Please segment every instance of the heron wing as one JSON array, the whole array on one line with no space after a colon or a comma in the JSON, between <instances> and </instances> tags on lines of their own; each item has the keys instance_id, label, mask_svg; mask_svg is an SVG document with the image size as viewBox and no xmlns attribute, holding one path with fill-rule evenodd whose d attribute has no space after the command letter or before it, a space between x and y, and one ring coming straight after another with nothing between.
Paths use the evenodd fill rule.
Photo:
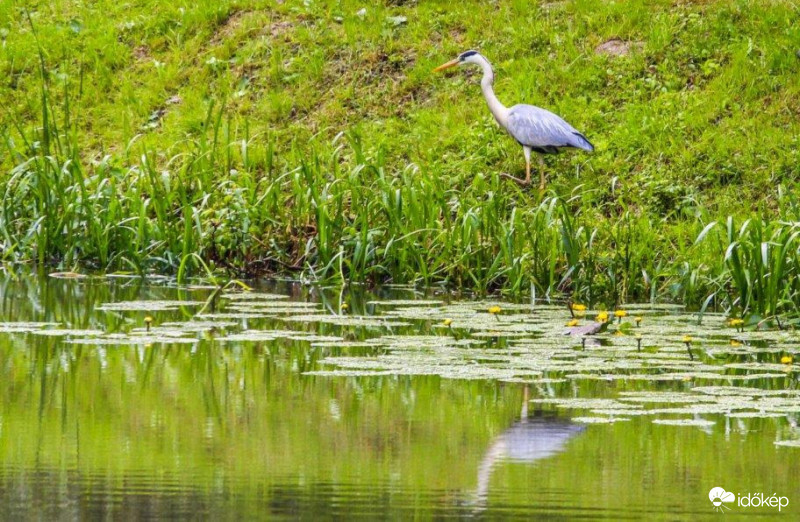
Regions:
<instances>
[{"instance_id":1,"label":"heron wing","mask_svg":"<svg viewBox=\"0 0 800 522\"><path fill-rule=\"evenodd\" d=\"M515 105L509 110L507 131L521 144L543 152L554 152L561 147L573 147L591 151L594 147L584 136L562 118L551 112L541 108L529 105Z\"/></svg>"}]
</instances>

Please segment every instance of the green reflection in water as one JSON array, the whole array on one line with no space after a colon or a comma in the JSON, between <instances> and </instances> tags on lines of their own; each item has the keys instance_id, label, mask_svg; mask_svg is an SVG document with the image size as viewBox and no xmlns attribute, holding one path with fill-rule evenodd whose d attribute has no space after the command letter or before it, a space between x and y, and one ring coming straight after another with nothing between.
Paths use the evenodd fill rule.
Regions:
<instances>
[{"instance_id":1,"label":"green reflection in water","mask_svg":"<svg viewBox=\"0 0 800 522\"><path fill-rule=\"evenodd\" d=\"M688 391L693 382L568 380L530 384L420 376L340 377L304 375L308 371L331 370L322 360L340 357L380 357L386 347L287 340L220 342L214 339L245 330L293 329L359 343L383 335L451 335L428 320L411 321L409 326L391 327L288 322L275 318L233 320L238 325L185 333L195 344L152 343L113 345L70 344L75 335L67 338L0 332L0 518L80 518L105 516L263 518L270 516L362 515L395 517L452 515L641 518L689 518L712 513L707 493L715 485L734 492L776 492L800 504L798 449L774 446L773 441L795 436L796 413L776 418L728 418L722 415L702 416L717 423L709 428L657 425L644 416L613 424L584 425L570 422L570 416L592 416L585 410L563 410L551 404L524 401L545 397L618 398L622 391ZM210 290L179 291L166 285L143 285L137 281L61 281L32 277L2 281L2 320L54 322L64 327L126 334L141 328L147 311L98 311L99 304L140 299L206 301ZM290 302L321 302L317 313L339 313L340 294L275 282L265 289L291 296ZM378 313L373 301L389 297L413 298L407 291L346 295L352 314ZM153 312L154 325L189 321L199 307ZM746 385L777 389L794 386L793 379L749 381ZM483 340L489 351L510 345ZM218 302L213 309L225 311L226 303ZM771 509L746 511L770 515Z\"/></svg>"}]
</instances>

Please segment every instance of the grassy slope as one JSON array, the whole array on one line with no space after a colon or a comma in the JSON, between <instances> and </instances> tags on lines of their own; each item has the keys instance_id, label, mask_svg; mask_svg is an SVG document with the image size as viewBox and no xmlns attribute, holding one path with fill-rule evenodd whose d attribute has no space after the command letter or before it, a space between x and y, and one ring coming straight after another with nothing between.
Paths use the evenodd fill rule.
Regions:
<instances>
[{"instance_id":1,"label":"grassy slope","mask_svg":"<svg viewBox=\"0 0 800 522\"><path fill-rule=\"evenodd\" d=\"M794 191L797 172L800 99L797 10L790 2L556 2L534 6L529 2L386 2L386 7L354 2L287 2L54 2L37 5L32 15L50 78L51 120L64 125L63 86L69 85L73 150L62 151L62 156L80 158L86 178L97 173L97 162L108 153L116 170L126 171L147 152L151 171L178 170L184 152L209 158L199 182L163 211L179 230L187 219L205 224L241 219L219 214L243 184L255 195L269 178L275 190L293 197L273 200L273 209L295 207L284 215L248 217L252 225L222 242L200 226L175 238L149 237L164 244L123 253L128 264L147 265L149 255L174 266L181 253L199 250L204 257L240 266L259 260L268 269L288 265L329 268L338 260L323 255L318 198L299 201L303 182L315 184L338 179L351 186L340 197L334 238L359 237L357 201L369 208L370 195L402 190L405 197L446 198L434 206L419 205L419 227L435 224L450 207L454 220L442 226L452 233L472 209L503 226L528 222L541 197L497 180L498 171L521 172L520 148L496 127L479 95L477 71L434 76L430 68L469 48L478 48L494 62L497 92L506 104L529 102L556 111L587 135L598 148L594 155L566 154L549 159L550 196L566 200L582 226L596 227L603 250L583 262L610 273L598 284L605 294L647 296L648 283L620 291L614 279L638 277L629 260L615 261L627 225L631 250L656 249L642 264L652 272L702 255L686 253L704 221L727 215L777 214L777 190ZM496 286L527 288L528 276L542 289L553 288L570 267L569 252L560 252L557 269L539 276L536 252L514 269L484 272L457 258L475 256L462 242L445 248L453 262L420 259L411 249L436 249L437 235L394 252L384 246L415 228L393 224L390 215L381 230L381 267L372 278L444 280L485 288ZM4 154L7 170L34 154L11 125L22 127L33 142L32 126L41 125L40 81L35 40L19 5L0 6L4 42L0 54L2 121L7 147L17 155ZM50 240L46 249L30 234L36 211L6 217L7 247L18 260L38 254L40 260L93 261L105 266L125 265L113 256L123 238L108 242L106 255ZM479 242L489 239L491 251L474 262L512 264L512 254L499 261L503 232L482 221ZM630 56L612 57L595 53L596 46L612 37L642 43ZM157 218L155 205L142 209L123 204L116 217ZM302 180L278 177L305 163L317 169ZM518 245L520 258L536 248L531 237ZM230 198L218 197L234 167ZM161 198L154 187L141 185L142 197ZM357 273L358 262L348 249L348 270ZM207 139L217 117L217 146ZM213 202L200 209L196 203L210 194ZM377 220L389 212L385 207L371 217ZM249 138L246 155L237 143ZM515 205L525 218L509 215ZM600 276L583 274L589 284Z\"/></svg>"}]
</instances>

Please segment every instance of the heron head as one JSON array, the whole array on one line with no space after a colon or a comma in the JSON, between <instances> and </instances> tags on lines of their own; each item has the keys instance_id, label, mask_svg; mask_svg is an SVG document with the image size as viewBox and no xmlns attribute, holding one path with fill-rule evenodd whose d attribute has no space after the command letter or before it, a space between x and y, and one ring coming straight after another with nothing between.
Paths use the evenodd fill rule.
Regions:
<instances>
[{"instance_id":1,"label":"heron head","mask_svg":"<svg viewBox=\"0 0 800 522\"><path fill-rule=\"evenodd\" d=\"M460 54L457 58L439 66L434 69L434 73L448 68L465 64L470 63L479 63L477 58L481 56L477 51L473 50L469 50Z\"/></svg>"}]
</instances>

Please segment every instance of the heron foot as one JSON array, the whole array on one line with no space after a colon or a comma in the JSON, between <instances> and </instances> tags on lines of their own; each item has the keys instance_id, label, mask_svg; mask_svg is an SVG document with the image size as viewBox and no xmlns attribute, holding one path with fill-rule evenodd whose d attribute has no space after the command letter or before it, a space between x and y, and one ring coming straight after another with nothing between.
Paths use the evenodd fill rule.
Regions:
<instances>
[{"instance_id":1,"label":"heron foot","mask_svg":"<svg viewBox=\"0 0 800 522\"><path fill-rule=\"evenodd\" d=\"M530 179L523 179L515 177L507 173L500 173L500 177L514 181L517 183L522 186L527 186L531 183Z\"/></svg>"}]
</instances>

